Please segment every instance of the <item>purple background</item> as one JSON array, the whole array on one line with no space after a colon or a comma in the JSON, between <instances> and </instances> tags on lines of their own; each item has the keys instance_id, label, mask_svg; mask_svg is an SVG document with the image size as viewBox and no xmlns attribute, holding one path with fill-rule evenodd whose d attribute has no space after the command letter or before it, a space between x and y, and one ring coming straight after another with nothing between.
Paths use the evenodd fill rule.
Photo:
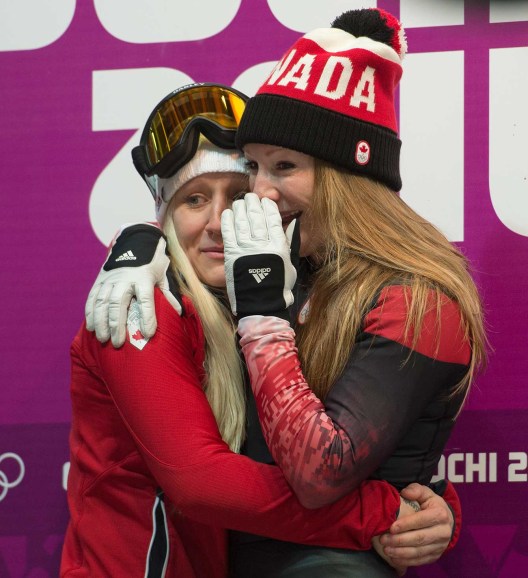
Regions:
<instances>
[{"instance_id":1,"label":"purple background","mask_svg":"<svg viewBox=\"0 0 528 578\"><path fill-rule=\"evenodd\" d=\"M92 188L99 175L135 131L92 131L92 71L162 67L181 69L196 81L233 83L241 73L257 63L277 60L300 33L286 28L273 15L266 2L243 0L234 20L223 32L200 41L138 45L114 38L102 26L91 2L78 2L71 25L58 40L40 49L0 52L0 120L1 246L4 257L0 284L2 311L0 381L3 396L0 406L0 456L11 451L23 459L26 473L20 485L9 489L0 503L0 576L12 578L57 576L62 537L68 518L61 466L68 460L69 402L69 345L82 320L85 297L101 265L106 250L94 234L87 211ZM528 21L490 24L488 3L465 3L464 24L431 28L406 27L410 53L464 50L465 193L465 240L460 245L475 266L488 312L488 324L493 348L487 373L479 379L446 450L446 460L450 454L496 455L496 482L478 475L469 483L461 461L451 473L466 480L457 484L464 508L463 534L456 549L434 566L409 571L407 576L437 578L446 576L513 577L528 575L528 515L526 454L528 447L527 331L528 309L524 297L528 279L528 238L504 227L492 208L489 186L489 49L528 46ZM15 479L19 472L12 459L0 460L0 482ZM507 477L513 452L520 452L519 482ZM396 0L377 3L398 15L401 7Z\"/></svg>"}]
</instances>

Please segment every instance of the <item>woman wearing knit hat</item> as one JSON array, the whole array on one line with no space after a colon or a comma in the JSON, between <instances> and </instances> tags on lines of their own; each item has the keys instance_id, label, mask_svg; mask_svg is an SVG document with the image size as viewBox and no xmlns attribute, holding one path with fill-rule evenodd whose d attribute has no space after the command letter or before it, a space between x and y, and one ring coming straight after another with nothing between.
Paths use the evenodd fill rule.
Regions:
<instances>
[{"instance_id":1,"label":"woman wearing knit hat","mask_svg":"<svg viewBox=\"0 0 528 578\"><path fill-rule=\"evenodd\" d=\"M133 576L193 578L226 578L225 528L304 543L368 550L373 536L389 528L399 509L402 516L413 512L394 488L384 481L369 481L335 504L317 511L306 510L299 503L276 466L264 465L237 454L243 441L246 418L243 377L232 321L226 306L223 249L219 215L248 184L244 160L234 148L234 135L246 98L237 91L218 85L190 85L170 94L155 109L148 121L139 147L134 150L134 162L155 198L157 216L165 235L148 223L123 230L116 240L102 271L118 291L124 276L111 277L124 262L136 273L151 259L161 264L164 280L154 299L160 326L151 339L140 330L137 302L132 304L127 318L128 338L120 350L102 344L83 326L72 343L72 404L71 461L67 492L71 515L62 555L61 576ZM110 296L100 287L91 297L108 302ZM139 300L143 289L134 287ZM247 533L240 540L252 539Z\"/></svg>"},{"instance_id":2,"label":"woman wearing knit hat","mask_svg":"<svg viewBox=\"0 0 528 578\"><path fill-rule=\"evenodd\" d=\"M248 104L236 136L249 164L251 193L222 215L228 289L232 311L239 316L238 329L263 432L275 462L280 466L299 499L309 507L319 507L351 491L366 478L385 479L400 489L412 481L429 484L475 375L486 359L486 340L481 302L464 257L435 227L415 213L396 195L401 186L394 94L400 75L406 41L399 21L380 9L345 12L330 28L314 30L301 38L290 48ZM345 555L334 566L348 568L348 576L381 576L368 554ZM279 225L288 226L294 220L300 221L300 264L295 288L294 252ZM314 576L293 561L301 549L292 544L283 555L288 571L279 576ZM325 565L325 550L311 550L309 568ZM247 548L247 556L258 565L271 553ZM295 297L297 317L291 327L285 314ZM247 271L266 271L266 277L257 283Z\"/></svg>"}]
</instances>

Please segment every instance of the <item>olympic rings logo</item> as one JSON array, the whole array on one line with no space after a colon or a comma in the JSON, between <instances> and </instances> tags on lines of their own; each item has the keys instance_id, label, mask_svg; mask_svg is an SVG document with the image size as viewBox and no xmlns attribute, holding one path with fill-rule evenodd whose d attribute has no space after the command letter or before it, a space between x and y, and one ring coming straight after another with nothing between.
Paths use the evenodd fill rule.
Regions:
<instances>
[{"instance_id":1,"label":"olympic rings logo","mask_svg":"<svg viewBox=\"0 0 528 578\"><path fill-rule=\"evenodd\" d=\"M16 453L8 452L0 455L0 464L5 460L10 459L14 460L18 465L20 471L17 477L13 481L9 481L7 475L0 468L0 502L4 499L7 494L8 490L15 487L19 485L24 477L25 473L25 466L23 460Z\"/></svg>"}]
</instances>

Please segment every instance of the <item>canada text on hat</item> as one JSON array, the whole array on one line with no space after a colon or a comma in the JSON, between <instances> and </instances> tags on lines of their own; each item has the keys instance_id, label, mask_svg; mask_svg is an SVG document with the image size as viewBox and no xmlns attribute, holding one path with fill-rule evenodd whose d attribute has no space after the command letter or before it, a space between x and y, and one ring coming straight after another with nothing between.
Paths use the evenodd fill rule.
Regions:
<instances>
[{"instance_id":1,"label":"canada text on hat","mask_svg":"<svg viewBox=\"0 0 528 578\"><path fill-rule=\"evenodd\" d=\"M383 125L397 133L397 128L393 103L393 92L401 76L400 58L392 48L365 37L356 38L339 29L317 29L304 36L284 57L275 68L258 93L276 94L301 99L348 116L354 116L371 123Z\"/></svg>"},{"instance_id":2,"label":"canada text on hat","mask_svg":"<svg viewBox=\"0 0 528 578\"><path fill-rule=\"evenodd\" d=\"M406 44L402 27L392 15L377 9L365 9L346 12L334 21L332 28L318 28L301 37L286 53L248 104L239 129L237 141L238 147L250 142L263 142L295 149L381 180L397 191L401 186L399 171L399 152L400 146L394 102L394 92L402 73L401 61L406 51Z\"/></svg>"}]
</instances>

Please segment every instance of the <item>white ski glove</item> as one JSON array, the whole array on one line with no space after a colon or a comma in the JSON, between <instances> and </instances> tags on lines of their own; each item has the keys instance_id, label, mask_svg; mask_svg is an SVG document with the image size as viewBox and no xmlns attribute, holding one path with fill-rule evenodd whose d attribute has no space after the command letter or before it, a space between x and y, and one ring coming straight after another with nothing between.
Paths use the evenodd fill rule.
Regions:
<instances>
[{"instance_id":1,"label":"white ski glove","mask_svg":"<svg viewBox=\"0 0 528 578\"><path fill-rule=\"evenodd\" d=\"M161 231L153 225L144 223L126 226L122 229L116 238L109 255L100 272L88 296L85 307L86 325L89 331L95 331L97 339L104 344L110 337L114 347L121 347L125 342L128 309L132 298L136 297L140 312L140 331L146 339L154 335L157 325L154 303L154 287L158 285L167 299L180 315L182 314L181 300L177 287L169 268L170 261L166 249L166 241Z\"/></svg>"},{"instance_id":2,"label":"white ski glove","mask_svg":"<svg viewBox=\"0 0 528 578\"><path fill-rule=\"evenodd\" d=\"M299 238L299 224L295 220L288 226L286 234L283 230L282 221L277 205L271 200L265 197L261 202L255 193L247 193L243 199L234 202L232 208L224 210L221 218L227 291L232 311L238 318L256 314L277 316L288 319L287 308L294 302L293 291L297 276L296 269L292 262L298 262Z\"/></svg>"}]
</instances>

